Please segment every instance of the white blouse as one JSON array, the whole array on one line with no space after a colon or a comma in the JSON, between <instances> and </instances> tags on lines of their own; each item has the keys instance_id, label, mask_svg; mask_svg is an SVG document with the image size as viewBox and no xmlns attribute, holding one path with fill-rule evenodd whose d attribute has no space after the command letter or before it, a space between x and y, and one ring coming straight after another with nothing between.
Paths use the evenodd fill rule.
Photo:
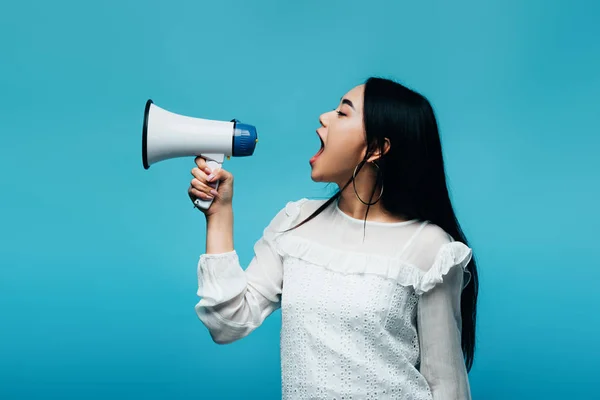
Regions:
<instances>
[{"instance_id":1,"label":"white blouse","mask_svg":"<svg viewBox=\"0 0 600 400\"><path fill-rule=\"evenodd\" d=\"M415 220L395 223L367 222L365 231L364 221L344 214L335 202L315 218L302 226L288 232L283 231L301 221L319 207L325 201L301 199L287 204L274 218L254 246L255 256L244 271L235 252L201 255L198 264L198 294L201 298L194 309L216 343L226 344L245 337L260 325L275 309L282 308L281 344L282 399L409 399L413 400L470 399L470 389L461 346L460 295L471 276L465 268L471 258L471 249L456 241L435 224Z\"/></svg>"}]
</instances>

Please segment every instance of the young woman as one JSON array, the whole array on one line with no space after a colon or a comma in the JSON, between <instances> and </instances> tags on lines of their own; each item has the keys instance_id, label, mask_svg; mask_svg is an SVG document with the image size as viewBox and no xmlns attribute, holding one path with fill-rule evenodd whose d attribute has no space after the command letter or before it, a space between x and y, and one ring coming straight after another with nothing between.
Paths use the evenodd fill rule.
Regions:
<instances>
[{"instance_id":1,"label":"young woman","mask_svg":"<svg viewBox=\"0 0 600 400\"><path fill-rule=\"evenodd\" d=\"M336 183L340 190L327 201L302 199L290 202L274 217L254 247L255 255L245 271L240 264L232 240L232 175L225 170L209 171L203 159L197 157L189 194L191 200L214 198L213 204L205 213L207 220L206 253L201 255L198 265L199 297L196 312L215 342L225 344L247 336L278 308L282 310L281 349L283 399L470 399L468 375L474 356L476 303L478 284L475 262L454 213L447 189L442 151L436 120L430 103L421 95L393 81L373 77L347 93L334 111L321 115L317 133L322 143L321 150L310 160L313 181ZM213 190L209 184L220 179L218 191Z\"/></svg>"}]
</instances>

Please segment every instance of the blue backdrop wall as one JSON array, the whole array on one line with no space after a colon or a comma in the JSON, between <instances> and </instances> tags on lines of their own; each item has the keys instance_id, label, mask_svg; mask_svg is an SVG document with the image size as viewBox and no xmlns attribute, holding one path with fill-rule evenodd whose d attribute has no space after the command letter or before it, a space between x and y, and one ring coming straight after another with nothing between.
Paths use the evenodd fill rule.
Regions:
<instances>
[{"instance_id":1,"label":"blue backdrop wall","mask_svg":"<svg viewBox=\"0 0 600 400\"><path fill-rule=\"evenodd\" d=\"M244 264L250 261L253 245L272 216L289 200L329 194L328 188L311 182L308 160L318 148L318 114L334 108L342 94L371 75L392 77L429 96L439 117L453 199L460 218L480 263L481 285L477 359L470 378L475 399L590 399L597 387L599 313L597 237L599 193L598 173L600 66L600 5L591 1L373 1L284 1L98 1L23 1L4 4L0 13L0 266L0 399L120 399L277 399L280 395L278 311L245 340L226 346L215 345L195 315L197 258L204 250L204 219L186 197L193 159L170 160L144 171L141 161L141 124L145 99L178 113L213 119L240 119L258 126L260 141L252 159L232 159L226 167L236 175L235 244Z\"/></svg>"}]
</instances>

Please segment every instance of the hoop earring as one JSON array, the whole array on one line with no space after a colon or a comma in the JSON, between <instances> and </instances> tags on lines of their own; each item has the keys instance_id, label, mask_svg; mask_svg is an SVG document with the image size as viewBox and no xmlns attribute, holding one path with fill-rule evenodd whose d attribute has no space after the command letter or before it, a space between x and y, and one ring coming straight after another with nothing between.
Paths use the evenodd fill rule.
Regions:
<instances>
[{"instance_id":1,"label":"hoop earring","mask_svg":"<svg viewBox=\"0 0 600 400\"><path fill-rule=\"evenodd\" d=\"M383 193L384 187L382 183L380 193L378 197L374 202L370 203L368 203L362 200L359 195L357 191L355 183L356 175L358 167L364 165L366 161L361 161L355 168L352 177L352 182L354 191L357 198L365 205L370 206L376 204L381 198ZM377 167L377 177L379 177L380 172L380 168L376 162L371 163ZM376 179L376 183L378 180L380 179Z\"/></svg>"}]
</instances>

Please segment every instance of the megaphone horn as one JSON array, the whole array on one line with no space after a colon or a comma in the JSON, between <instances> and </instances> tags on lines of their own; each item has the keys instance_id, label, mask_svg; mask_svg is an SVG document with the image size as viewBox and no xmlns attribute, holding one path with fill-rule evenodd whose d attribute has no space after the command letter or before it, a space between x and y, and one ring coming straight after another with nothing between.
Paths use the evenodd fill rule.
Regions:
<instances>
[{"instance_id":1,"label":"megaphone horn","mask_svg":"<svg viewBox=\"0 0 600 400\"><path fill-rule=\"evenodd\" d=\"M237 120L223 121L204 119L181 115L168 111L156 106L150 98L146 103L144 114L142 137L142 160L144 169L149 169L152 164L168 159L189 156L200 156L206 159L208 167L212 169L220 168L225 158L251 156L254 152L258 138L256 128L252 125L242 123ZM197 199L194 203L197 207L208 209L213 201ZM219 181L214 186L217 190Z\"/></svg>"}]
</instances>

